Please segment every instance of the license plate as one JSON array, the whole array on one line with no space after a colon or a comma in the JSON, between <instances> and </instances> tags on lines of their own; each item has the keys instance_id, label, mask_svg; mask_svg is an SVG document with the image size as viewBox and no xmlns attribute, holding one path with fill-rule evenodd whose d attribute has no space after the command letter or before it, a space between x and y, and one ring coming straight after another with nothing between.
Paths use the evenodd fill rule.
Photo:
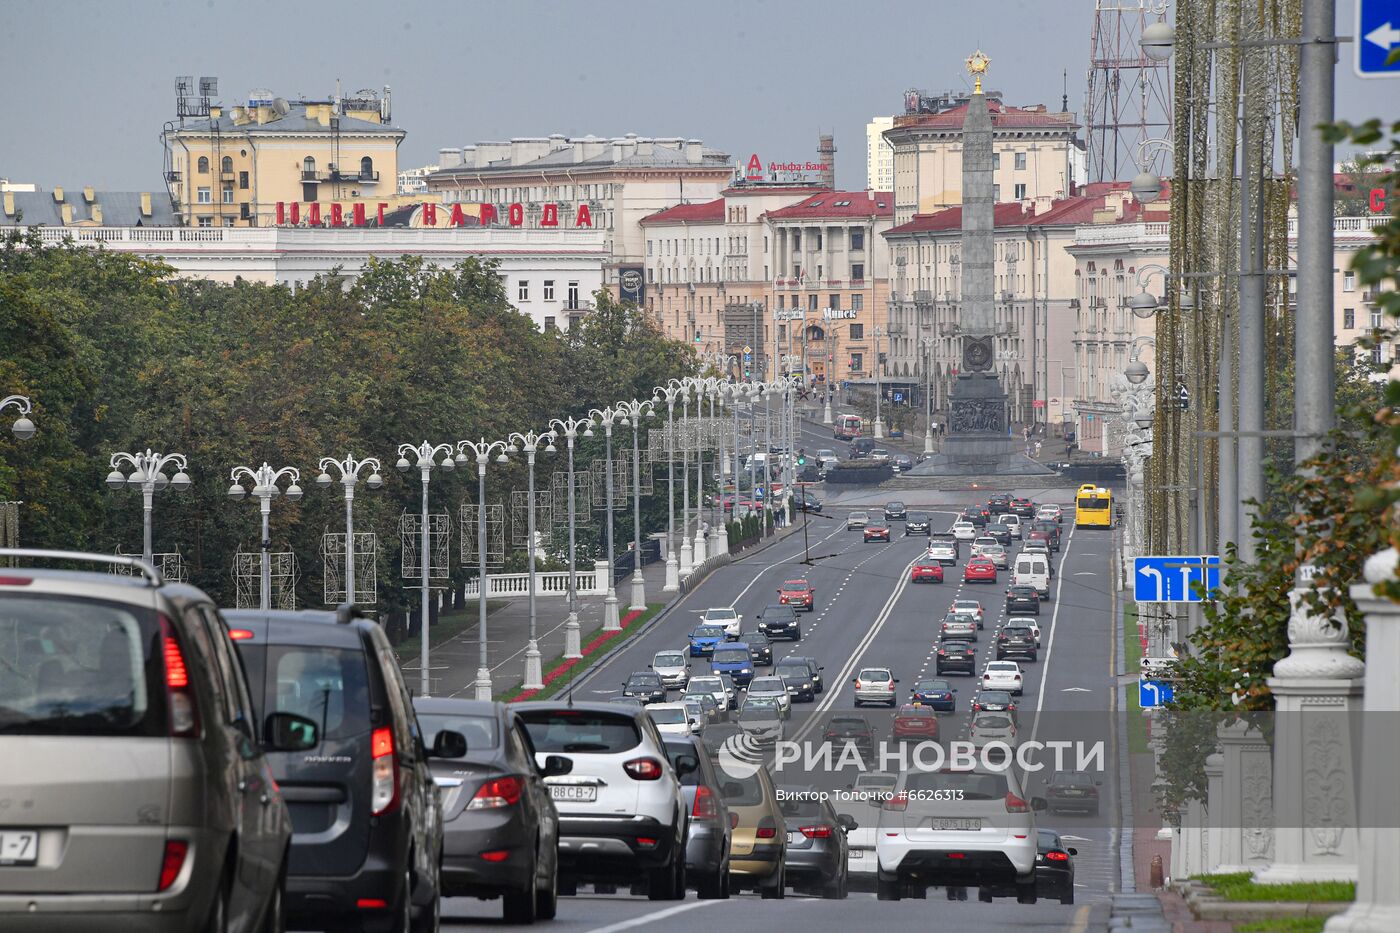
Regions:
<instances>
[{"instance_id":1,"label":"license plate","mask_svg":"<svg viewBox=\"0 0 1400 933\"><path fill-rule=\"evenodd\" d=\"M856 849L851 849L849 852L849 858L863 858L865 854L864 850Z\"/></svg>"},{"instance_id":2,"label":"license plate","mask_svg":"<svg viewBox=\"0 0 1400 933\"><path fill-rule=\"evenodd\" d=\"M788 844L795 844L800 840L801 836L800 832L788 831L786 835Z\"/></svg>"},{"instance_id":3,"label":"license plate","mask_svg":"<svg viewBox=\"0 0 1400 933\"><path fill-rule=\"evenodd\" d=\"M37 861L37 853L38 831L19 831L0 831L0 865L34 865Z\"/></svg>"},{"instance_id":4,"label":"license plate","mask_svg":"<svg viewBox=\"0 0 1400 933\"><path fill-rule=\"evenodd\" d=\"M550 785L551 798L557 800L583 802L595 802L597 795L597 787L592 785Z\"/></svg>"},{"instance_id":5,"label":"license plate","mask_svg":"<svg viewBox=\"0 0 1400 933\"><path fill-rule=\"evenodd\" d=\"M981 831L981 819L953 818L931 818L928 822L927 828L936 831Z\"/></svg>"},{"instance_id":6,"label":"license plate","mask_svg":"<svg viewBox=\"0 0 1400 933\"><path fill-rule=\"evenodd\" d=\"M1082 796L1083 792L1079 790L1065 790L1061 792L1062 796L1071 797L1075 797Z\"/></svg>"}]
</instances>

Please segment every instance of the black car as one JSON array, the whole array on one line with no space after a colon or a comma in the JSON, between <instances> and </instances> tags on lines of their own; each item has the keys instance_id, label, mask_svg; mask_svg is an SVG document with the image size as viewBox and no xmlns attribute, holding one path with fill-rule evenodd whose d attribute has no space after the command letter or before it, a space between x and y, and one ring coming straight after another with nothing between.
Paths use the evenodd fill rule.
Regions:
<instances>
[{"instance_id":1,"label":"black car","mask_svg":"<svg viewBox=\"0 0 1400 933\"><path fill-rule=\"evenodd\" d=\"M997 494L992 496L987 500L986 509L992 515L1005 514L1011 510L1011 496L1008 494Z\"/></svg>"},{"instance_id":2,"label":"black car","mask_svg":"<svg viewBox=\"0 0 1400 933\"><path fill-rule=\"evenodd\" d=\"M758 615L757 626L759 631L771 638L782 637L797 641L801 638L800 627L795 608L785 604L768 604Z\"/></svg>"},{"instance_id":3,"label":"black car","mask_svg":"<svg viewBox=\"0 0 1400 933\"><path fill-rule=\"evenodd\" d=\"M1032 519L1037 509L1037 505L1033 500L1017 497L1013 497L1011 501L1011 512L1023 519Z\"/></svg>"},{"instance_id":4,"label":"black car","mask_svg":"<svg viewBox=\"0 0 1400 933\"><path fill-rule=\"evenodd\" d=\"M910 512L905 519L905 535L918 534L927 536L931 534L931 519L927 512Z\"/></svg>"},{"instance_id":5,"label":"black car","mask_svg":"<svg viewBox=\"0 0 1400 933\"><path fill-rule=\"evenodd\" d=\"M989 524L990 520L990 514L984 507L971 507L962 511L959 515L958 520L970 522L980 528Z\"/></svg>"},{"instance_id":6,"label":"black car","mask_svg":"<svg viewBox=\"0 0 1400 933\"><path fill-rule=\"evenodd\" d=\"M812 677L813 669L805 659L785 658L774 667L773 673L783 679L793 702L814 702L817 691Z\"/></svg>"},{"instance_id":7,"label":"black car","mask_svg":"<svg viewBox=\"0 0 1400 933\"><path fill-rule=\"evenodd\" d=\"M1037 854L1035 862L1036 897L1057 899L1064 905L1074 904L1074 869L1073 858L1078 855L1075 848L1066 846L1058 834L1050 830L1037 830ZM1016 896L1015 886L1003 884L979 887L979 901L991 902L994 898Z\"/></svg>"},{"instance_id":8,"label":"black car","mask_svg":"<svg viewBox=\"0 0 1400 933\"><path fill-rule=\"evenodd\" d=\"M1005 608L1008 615L1024 613L1039 615L1040 609L1040 598L1035 586L1017 584L1009 587L1006 594Z\"/></svg>"},{"instance_id":9,"label":"black car","mask_svg":"<svg viewBox=\"0 0 1400 933\"><path fill-rule=\"evenodd\" d=\"M976 648L967 641L945 641L938 646L935 662L935 673L940 675L946 672L956 671L975 675L976 659Z\"/></svg>"},{"instance_id":10,"label":"black car","mask_svg":"<svg viewBox=\"0 0 1400 933\"><path fill-rule=\"evenodd\" d=\"M742 632L738 641L748 644L753 664L766 666L773 664L772 641L768 635L761 631Z\"/></svg>"},{"instance_id":11,"label":"black car","mask_svg":"<svg viewBox=\"0 0 1400 933\"><path fill-rule=\"evenodd\" d=\"M1089 773L1076 771L1058 771L1053 773L1047 784L1046 796L1049 812L1054 813L1069 811L1085 812L1091 815L1097 815L1099 811L1099 787L1102 783Z\"/></svg>"},{"instance_id":12,"label":"black car","mask_svg":"<svg viewBox=\"0 0 1400 933\"><path fill-rule=\"evenodd\" d=\"M901 473L907 472L913 468L916 462L910 454L898 453L892 457L892 462L896 470Z\"/></svg>"},{"instance_id":13,"label":"black car","mask_svg":"<svg viewBox=\"0 0 1400 933\"><path fill-rule=\"evenodd\" d=\"M440 804L423 737L392 648L380 625L347 606L337 611L232 610L224 613L243 663L259 723L270 713L291 712L322 724L321 742L312 753L268 752L267 759L290 812L293 828L287 867L285 902L289 927L355 925L366 930L436 929L440 884L438 854L444 845ZM462 739L444 738L446 751Z\"/></svg>"},{"instance_id":14,"label":"black car","mask_svg":"<svg viewBox=\"0 0 1400 933\"><path fill-rule=\"evenodd\" d=\"M918 681L911 690L911 702L942 712L956 712L956 690L947 680L933 679L924 679Z\"/></svg>"},{"instance_id":15,"label":"black car","mask_svg":"<svg viewBox=\"0 0 1400 933\"><path fill-rule=\"evenodd\" d=\"M452 739L438 740L439 735L459 734L466 739L456 754L438 757L430 764L443 798L442 892L444 896L501 897L506 922L527 922L534 918L553 919L557 907L558 814L543 776L568 773L572 763L552 755L543 771L538 765L530 737L511 708L499 702L419 697L413 701L427 746L444 751Z\"/></svg>"},{"instance_id":16,"label":"black car","mask_svg":"<svg viewBox=\"0 0 1400 933\"><path fill-rule=\"evenodd\" d=\"M820 665L815 658L793 655L788 655L782 659L783 664L789 661L800 662L805 662L809 667L816 692L819 694L824 691L824 680L820 671L824 670L824 666Z\"/></svg>"},{"instance_id":17,"label":"black car","mask_svg":"<svg viewBox=\"0 0 1400 933\"><path fill-rule=\"evenodd\" d=\"M985 528L982 533L995 539L997 543L1005 547L1010 547L1011 537L1010 529L1006 525L999 523L989 523Z\"/></svg>"},{"instance_id":18,"label":"black car","mask_svg":"<svg viewBox=\"0 0 1400 933\"><path fill-rule=\"evenodd\" d=\"M847 832L858 827L853 817L835 812L827 796L814 793L811 787L788 786L779 788L779 804L786 826L785 874L788 885L798 892L819 895L826 899L846 899L848 891L848 848Z\"/></svg>"},{"instance_id":19,"label":"black car","mask_svg":"<svg viewBox=\"0 0 1400 933\"><path fill-rule=\"evenodd\" d=\"M794 497L795 507L800 511L818 514L822 513L822 502L813 495L806 492L798 492Z\"/></svg>"},{"instance_id":20,"label":"black car","mask_svg":"<svg viewBox=\"0 0 1400 933\"><path fill-rule=\"evenodd\" d=\"M838 757L846 743L853 744L858 752L865 756L873 755L875 742L872 728L868 720L859 715L833 715L829 721L824 734L824 740L833 746Z\"/></svg>"},{"instance_id":21,"label":"black car","mask_svg":"<svg viewBox=\"0 0 1400 933\"><path fill-rule=\"evenodd\" d=\"M665 702L667 698L667 691L660 675L650 671L639 671L631 674L623 686L622 696L639 698L645 703L656 703Z\"/></svg>"},{"instance_id":22,"label":"black car","mask_svg":"<svg viewBox=\"0 0 1400 933\"><path fill-rule=\"evenodd\" d=\"M1018 706L1010 692L1003 690L983 690L978 692L971 705L972 712L1006 712L1012 715L1013 721L1019 721Z\"/></svg>"},{"instance_id":23,"label":"black car","mask_svg":"<svg viewBox=\"0 0 1400 933\"><path fill-rule=\"evenodd\" d=\"M996 659L1001 660L1014 657L1021 657L1033 662L1037 661L1038 651L1033 631L1029 627L1019 626L1005 626L998 632L995 643Z\"/></svg>"},{"instance_id":24,"label":"black car","mask_svg":"<svg viewBox=\"0 0 1400 933\"><path fill-rule=\"evenodd\" d=\"M851 444L849 450L849 459L855 460L869 457L870 453L876 446L874 438L861 437L855 439Z\"/></svg>"},{"instance_id":25,"label":"black car","mask_svg":"<svg viewBox=\"0 0 1400 933\"><path fill-rule=\"evenodd\" d=\"M905 504L899 501L890 501L884 505L884 517L886 522L895 521L905 521L907 512Z\"/></svg>"},{"instance_id":26,"label":"black car","mask_svg":"<svg viewBox=\"0 0 1400 933\"><path fill-rule=\"evenodd\" d=\"M708 750L697 736L672 735L663 736L665 751L680 781L683 798L689 813L685 842L686 878L701 899L727 898L730 892L729 865L732 836L731 823L720 780Z\"/></svg>"}]
</instances>

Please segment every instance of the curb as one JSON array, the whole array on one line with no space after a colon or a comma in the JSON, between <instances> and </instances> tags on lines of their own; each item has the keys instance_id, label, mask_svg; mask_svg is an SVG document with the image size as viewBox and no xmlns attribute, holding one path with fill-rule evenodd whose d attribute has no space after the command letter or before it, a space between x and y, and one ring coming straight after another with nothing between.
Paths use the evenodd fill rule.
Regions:
<instances>
[{"instance_id":1,"label":"curb","mask_svg":"<svg viewBox=\"0 0 1400 933\"><path fill-rule=\"evenodd\" d=\"M1280 918L1305 917L1327 917L1340 913L1353 905L1352 901L1309 902L1303 901L1232 901L1215 895L1212 890L1195 881L1187 883L1183 893L1184 899L1196 917L1203 920L1223 920L1241 922L1261 921Z\"/></svg>"},{"instance_id":2,"label":"curb","mask_svg":"<svg viewBox=\"0 0 1400 933\"><path fill-rule=\"evenodd\" d=\"M542 678L543 687L521 692L507 702L513 703L531 700L558 679L602 647L608 642L622 635L630 624L643 614L646 610L632 610L620 619L620 629L612 632L602 632L596 636L586 645L582 647L582 657L578 658L566 659L544 674ZM665 610L657 613L659 617Z\"/></svg>"}]
</instances>

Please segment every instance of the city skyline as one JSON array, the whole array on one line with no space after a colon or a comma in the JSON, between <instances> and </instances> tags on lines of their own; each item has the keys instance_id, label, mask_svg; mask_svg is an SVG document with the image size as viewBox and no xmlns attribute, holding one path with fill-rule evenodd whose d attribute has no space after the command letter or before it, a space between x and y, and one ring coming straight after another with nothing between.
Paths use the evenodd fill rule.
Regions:
<instances>
[{"instance_id":1,"label":"city skyline","mask_svg":"<svg viewBox=\"0 0 1400 933\"><path fill-rule=\"evenodd\" d=\"M88 184L111 190L160 189L160 126L173 117L176 74L215 75L223 103L231 106L259 87L284 97L326 97L336 88L393 87L395 124L408 132L398 160L404 169L436 161L437 149L481 140L553 134L698 137L741 163L757 152L764 163L814 159L819 132L835 132L837 186L852 189L865 186L865 124L871 117L898 112L905 88L971 89L962 60L979 46L992 57L988 89L1003 91L1007 103L1061 106L1061 73L1067 71L1069 107L1082 121L1092 2L1000 3L1006 14L993 22L949 4L891 3L874 22L868 10L825 1L806 5L799 21L786 6L763 1L722 4L721 14L686 23L686 11L664 7L637 18L635 5L616 0L580 5L553 2L479 3L461 7L406 2L387 21L381 9L361 0L303 6L308 22L375 23L369 39L329 40L305 31L260 29L255 43L236 24L276 22L283 8L263 0L237 4L214 0L196 11L170 3L157 31L147 3L14 3L0 13L6 33L28 37L11 50L12 99L27 102L0 142L0 177L41 186ZM1339 119L1363 120L1384 110L1386 84L1356 79L1349 68L1349 45L1337 70ZM56 61L100 61L118 49L128 52L98 88L88 70L53 67ZM1341 0L1338 33L1351 33L1352 0ZM84 141L95 137L117 140L98 160ZM656 43L669 32L658 19L685 33L685 45ZM442 37L464 35L459 45Z\"/></svg>"}]
</instances>

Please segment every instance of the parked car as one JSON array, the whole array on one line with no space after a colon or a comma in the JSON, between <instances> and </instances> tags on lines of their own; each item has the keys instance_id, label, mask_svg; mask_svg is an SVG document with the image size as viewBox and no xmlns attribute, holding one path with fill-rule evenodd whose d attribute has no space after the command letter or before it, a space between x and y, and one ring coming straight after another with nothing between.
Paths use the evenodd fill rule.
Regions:
<instances>
[{"instance_id":1,"label":"parked car","mask_svg":"<svg viewBox=\"0 0 1400 933\"><path fill-rule=\"evenodd\" d=\"M0 549L0 645L4 645L0 691L4 708L0 747L4 868L0 870L0 925L9 933L85 928L166 931L281 928L286 920L283 881L293 824L271 766L272 754L306 754L321 744L320 720L275 711L259 719L225 623L210 597L192 586L166 581L150 566L134 558L76 552ZM94 569L56 571L41 566L55 559Z\"/></svg>"},{"instance_id":2,"label":"parked car","mask_svg":"<svg viewBox=\"0 0 1400 933\"><path fill-rule=\"evenodd\" d=\"M931 534L931 520L928 512L917 511L906 513L905 536L916 534L927 536Z\"/></svg>"},{"instance_id":3,"label":"parked car","mask_svg":"<svg viewBox=\"0 0 1400 933\"><path fill-rule=\"evenodd\" d=\"M729 812L722 793L721 778L704 744L696 737L665 736L662 744L680 782L683 802L689 814L685 840L685 868L688 885L694 888L701 899L724 899L730 895L730 864L731 826Z\"/></svg>"},{"instance_id":4,"label":"parked car","mask_svg":"<svg viewBox=\"0 0 1400 933\"><path fill-rule=\"evenodd\" d=\"M544 777L568 772L570 764L557 756L542 767L535 758L532 742L513 708L499 702L420 697L413 700L426 747L437 751L429 765L442 798L443 844L441 863L442 895L457 897L502 897L504 920L515 923L554 918L557 906L559 816ZM465 740L454 749L455 735Z\"/></svg>"},{"instance_id":5,"label":"parked car","mask_svg":"<svg viewBox=\"0 0 1400 933\"><path fill-rule=\"evenodd\" d=\"M810 787L789 786L781 789L785 792L779 803L785 821L786 845L786 882L797 892L821 896L825 899L846 899L848 891L848 856L847 831L857 828L853 817L836 814L828 798L813 795Z\"/></svg>"},{"instance_id":6,"label":"parked car","mask_svg":"<svg viewBox=\"0 0 1400 933\"><path fill-rule=\"evenodd\" d=\"M341 611L229 610L226 614L259 714L290 713L322 723L322 742L313 754L277 754L269 757L273 775L288 802L294 830L286 873L288 924L356 922L382 930L436 928L440 890L440 853L444 846L442 813L425 743L394 653L381 625L347 606Z\"/></svg>"},{"instance_id":7,"label":"parked car","mask_svg":"<svg viewBox=\"0 0 1400 933\"><path fill-rule=\"evenodd\" d=\"M777 591L780 603L803 609L809 612L814 610L814 588L808 580L802 579L791 579L783 582Z\"/></svg>"},{"instance_id":8,"label":"parked car","mask_svg":"<svg viewBox=\"0 0 1400 933\"><path fill-rule=\"evenodd\" d=\"M784 604L769 604L758 614L758 630L770 638L783 637L796 641L801 639L800 627L794 607Z\"/></svg>"},{"instance_id":9,"label":"parked car","mask_svg":"<svg viewBox=\"0 0 1400 933\"><path fill-rule=\"evenodd\" d=\"M553 701L515 703L542 768L549 770L551 755L570 761L569 771L544 778L559 814L559 894L575 895L579 882L628 883L642 878L652 900L678 900L685 897L685 841L687 814L680 783L664 749L662 735L645 711L629 711L611 704L571 701L566 704Z\"/></svg>"},{"instance_id":10,"label":"parked car","mask_svg":"<svg viewBox=\"0 0 1400 933\"><path fill-rule=\"evenodd\" d=\"M726 776L722 784L724 800L732 815L733 830L731 843L730 876L731 886L742 890L757 890L763 899L780 899L784 897L786 882L786 842L785 819L777 801L776 790L766 769L760 767L746 777Z\"/></svg>"}]
</instances>

